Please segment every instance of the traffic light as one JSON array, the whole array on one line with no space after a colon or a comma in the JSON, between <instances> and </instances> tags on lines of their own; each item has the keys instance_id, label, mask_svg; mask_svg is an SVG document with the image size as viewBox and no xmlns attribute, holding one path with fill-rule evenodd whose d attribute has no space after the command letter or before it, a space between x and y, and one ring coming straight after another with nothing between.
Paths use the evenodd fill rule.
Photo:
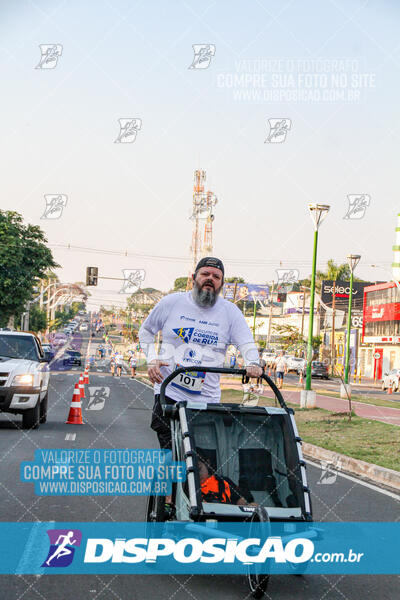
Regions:
<instances>
[{"instance_id":1,"label":"traffic light","mask_svg":"<svg viewBox=\"0 0 400 600\"><path fill-rule=\"evenodd\" d=\"M278 291L277 296L277 302L282 303L286 302L287 298L287 294L286 292Z\"/></svg>"},{"instance_id":2,"label":"traffic light","mask_svg":"<svg viewBox=\"0 0 400 600\"><path fill-rule=\"evenodd\" d=\"M98 268L96 267L87 267L86 272L86 286L97 286L98 280Z\"/></svg>"}]
</instances>

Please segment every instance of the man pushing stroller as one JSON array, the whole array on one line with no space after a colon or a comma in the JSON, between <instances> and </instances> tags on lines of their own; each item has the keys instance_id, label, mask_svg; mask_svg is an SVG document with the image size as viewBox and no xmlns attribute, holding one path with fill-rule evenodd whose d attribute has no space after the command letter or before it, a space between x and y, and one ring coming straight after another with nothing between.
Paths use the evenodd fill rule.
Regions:
<instances>
[{"instance_id":1,"label":"man pushing stroller","mask_svg":"<svg viewBox=\"0 0 400 600\"><path fill-rule=\"evenodd\" d=\"M187 292L170 294L161 299L143 323L139 332L140 344L147 356L149 380L154 384L155 399L152 416L151 427L156 431L161 448L171 449L171 438L169 420L164 418L159 396L160 384L176 367L188 367L188 371L179 375L169 386L166 401L169 405L181 400L201 401L211 403L219 403L221 394L219 382L220 375L215 373L190 372L190 368L198 365L220 367L224 364L226 349L231 344L239 348L249 377L260 377L262 373L259 363L259 355L251 332L242 313L236 305L220 297L224 281L224 266L220 258L206 257L200 260L193 275L193 289ZM158 356L155 351L154 338L158 331L162 331L162 346Z\"/></svg>"}]
</instances>

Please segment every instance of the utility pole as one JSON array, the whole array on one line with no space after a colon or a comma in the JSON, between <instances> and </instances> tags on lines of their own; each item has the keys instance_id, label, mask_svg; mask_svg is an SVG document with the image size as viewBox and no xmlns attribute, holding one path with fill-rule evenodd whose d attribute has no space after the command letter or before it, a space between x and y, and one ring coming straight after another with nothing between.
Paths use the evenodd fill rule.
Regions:
<instances>
[{"instance_id":1,"label":"utility pole","mask_svg":"<svg viewBox=\"0 0 400 600\"><path fill-rule=\"evenodd\" d=\"M317 307L317 311L316 309L317 317L317 321L316 334L317 338L320 334L320 303L318 300Z\"/></svg>"},{"instance_id":2,"label":"utility pole","mask_svg":"<svg viewBox=\"0 0 400 600\"><path fill-rule=\"evenodd\" d=\"M256 321L256 300L254 295L253 297L254 304L253 315L253 338L255 337Z\"/></svg>"},{"instance_id":3,"label":"utility pole","mask_svg":"<svg viewBox=\"0 0 400 600\"><path fill-rule=\"evenodd\" d=\"M50 330L49 328L50 326L50 301L52 290L52 285L49 285L48 287L47 294L46 313L46 324L47 322L46 333L48 334Z\"/></svg>"},{"instance_id":4,"label":"utility pole","mask_svg":"<svg viewBox=\"0 0 400 600\"><path fill-rule=\"evenodd\" d=\"M301 330L301 338L303 339L304 328L304 324L305 306L305 302L306 288L304 287L302 287L303 293L302 311Z\"/></svg>"},{"instance_id":5,"label":"utility pole","mask_svg":"<svg viewBox=\"0 0 400 600\"><path fill-rule=\"evenodd\" d=\"M272 317L273 309L273 299L274 287L274 283L273 281L271 286L270 303L269 319L268 328L268 334L267 341L268 347L270 346L271 332Z\"/></svg>"},{"instance_id":6,"label":"utility pole","mask_svg":"<svg viewBox=\"0 0 400 600\"><path fill-rule=\"evenodd\" d=\"M43 280L40 280L40 293L39 306L40 310L43 310L43 298L44 284Z\"/></svg>"},{"instance_id":7,"label":"utility pole","mask_svg":"<svg viewBox=\"0 0 400 600\"><path fill-rule=\"evenodd\" d=\"M331 375L333 376L334 374L335 356L335 302L336 292L335 294L336 288L336 278L333 282L332 297L332 323L331 346Z\"/></svg>"}]
</instances>

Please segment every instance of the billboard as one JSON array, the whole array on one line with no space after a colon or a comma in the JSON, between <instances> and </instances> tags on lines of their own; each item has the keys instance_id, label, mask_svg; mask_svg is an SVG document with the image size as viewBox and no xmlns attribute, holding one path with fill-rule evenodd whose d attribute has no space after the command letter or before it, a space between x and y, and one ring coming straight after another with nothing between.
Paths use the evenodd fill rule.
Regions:
<instances>
[{"instance_id":1,"label":"billboard","mask_svg":"<svg viewBox=\"0 0 400 600\"><path fill-rule=\"evenodd\" d=\"M335 294L335 307L347 312L350 289L350 282L346 281L336 280L335 289L333 289L333 280L322 280L321 296L322 302L332 308L333 294ZM367 282L360 282L354 281L353 284L352 307L361 310L363 306L363 298L364 288L374 284Z\"/></svg>"},{"instance_id":2,"label":"billboard","mask_svg":"<svg viewBox=\"0 0 400 600\"><path fill-rule=\"evenodd\" d=\"M223 298L234 301L244 300L249 301L266 301L269 296L269 285L264 285L241 283L225 283L223 287Z\"/></svg>"}]
</instances>

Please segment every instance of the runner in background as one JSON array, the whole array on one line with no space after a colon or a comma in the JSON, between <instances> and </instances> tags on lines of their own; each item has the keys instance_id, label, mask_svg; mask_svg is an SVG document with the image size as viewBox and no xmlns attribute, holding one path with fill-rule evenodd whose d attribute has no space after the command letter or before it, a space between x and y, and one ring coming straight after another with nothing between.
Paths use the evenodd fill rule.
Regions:
<instances>
[{"instance_id":1,"label":"runner in background","mask_svg":"<svg viewBox=\"0 0 400 600\"><path fill-rule=\"evenodd\" d=\"M136 371L137 361L136 357L134 353L133 352L130 358L129 363L131 371L131 379L134 379L136 375Z\"/></svg>"}]
</instances>

